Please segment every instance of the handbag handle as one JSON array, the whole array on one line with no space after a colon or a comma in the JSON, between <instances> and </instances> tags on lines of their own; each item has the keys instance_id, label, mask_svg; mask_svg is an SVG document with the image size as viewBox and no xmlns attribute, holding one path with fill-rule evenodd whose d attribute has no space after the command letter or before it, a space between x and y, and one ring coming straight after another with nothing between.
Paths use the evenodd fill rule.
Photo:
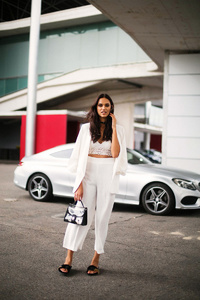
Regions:
<instances>
[{"instance_id":1,"label":"handbag handle","mask_svg":"<svg viewBox=\"0 0 200 300\"><path fill-rule=\"evenodd\" d=\"M83 208L84 207L85 207L82 201L83 200L79 200L75 201L74 199L74 203L76 206L78 202L81 202Z\"/></svg>"}]
</instances>

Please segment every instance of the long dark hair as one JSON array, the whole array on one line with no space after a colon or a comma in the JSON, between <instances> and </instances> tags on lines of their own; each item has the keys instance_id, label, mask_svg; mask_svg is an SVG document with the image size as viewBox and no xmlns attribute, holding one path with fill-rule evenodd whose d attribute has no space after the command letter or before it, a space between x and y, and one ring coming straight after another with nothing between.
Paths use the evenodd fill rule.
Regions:
<instances>
[{"instance_id":1,"label":"long dark hair","mask_svg":"<svg viewBox=\"0 0 200 300\"><path fill-rule=\"evenodd\" d=\"M95 102L90 109L90 110L87 115L87 120L90 124L90 128L91 138L93 142L97 142L100 138L101 137L100 128L100 121L99 116L97 112L97 107L98 103L101 98L105 98L108 99L111 105L111 113L114 113L114 104L110 96L106 94L100 94ZM112 118L108 116L106 121L105 126L103 137L103 140L107 141L112 140Z\"/></svg>"}]
</instances>

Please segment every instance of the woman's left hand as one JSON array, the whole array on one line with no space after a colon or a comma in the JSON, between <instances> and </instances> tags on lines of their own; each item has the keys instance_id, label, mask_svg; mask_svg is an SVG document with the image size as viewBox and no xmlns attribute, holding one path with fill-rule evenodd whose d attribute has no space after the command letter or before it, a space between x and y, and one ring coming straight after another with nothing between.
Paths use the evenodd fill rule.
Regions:
<instances>
[{"instance_id":1,"label":"woman's left hand","mask_svg":"<svg viewBox=\"0 0 200 300\"><path fill-rule=\"evenodd\" d=\"M110 113L110 117L112 118L112 128L116 128L116 118L114 114Z\"/></svg>"},{"instance_id":2,"label":"woman's left hand","mask_svg":"<svg viewBox=\"0 0 200 300\"><path fill-rule=\"evenodd\" d=\"M112 136L111 151L112 157L115 158L119 156L120 151L120 147L117 135L116 124L116 118L114 114L110 113L110 117L112 118Z\"/></svg>"}]
</instances>

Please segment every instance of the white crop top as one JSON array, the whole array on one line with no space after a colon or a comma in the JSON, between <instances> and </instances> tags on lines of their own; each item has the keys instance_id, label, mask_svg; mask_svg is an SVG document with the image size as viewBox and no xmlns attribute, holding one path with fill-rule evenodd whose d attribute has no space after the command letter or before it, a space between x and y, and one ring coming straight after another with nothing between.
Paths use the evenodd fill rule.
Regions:
<instances>
[{"instance_id":1,"label":"white crop top","mask_svg":"<svg viewBox=\"0 0 200 300\"><path fill-rule=\"evenodd\" d=\"M94 143L92 140L90 143L89 154L103 155L112 156L111 151L111 141L104 141L101 143L98 142L98 141Z\"/></svg>"}]
</instances>

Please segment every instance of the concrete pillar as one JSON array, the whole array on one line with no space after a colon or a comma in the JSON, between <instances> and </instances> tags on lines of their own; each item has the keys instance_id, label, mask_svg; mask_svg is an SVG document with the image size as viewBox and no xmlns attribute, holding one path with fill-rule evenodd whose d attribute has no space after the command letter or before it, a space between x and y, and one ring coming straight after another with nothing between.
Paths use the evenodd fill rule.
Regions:
<instances>
[{"instance_id":1,"label":"concrete pillar","mask_svg":"<svg viewBox=\"0 0 200 300\"><path fill-rule=\"evenodd\" d=\"M164 91L163 100L164 118L162 144L163 164L184 169L193 171L199 173L200 171L200 122L200 54L174 54L166 53L165 61L164 80Z\"/></svg>"},{"instance_id":2,"label":"concrete pillar","mask_svg":"<svg viewBox=\"0 0 200 300\"><path fill-rule=\"evenodd\" d=\"M134 131L133 124L134 108L134 104L132 103L122 103L118 104L115 104L115 114L117 119L117 123L123 126L125 131L126 141L127 147L133 149L134 143Z\"/></svg>"},{"instance_id":3,"label":"concrete pillar","mask_svg":"<svg viewBox=\"0 0 200 300\"><path fill-rule=\"evenodd\" d=\"M151 134L148 132L144 132L144 148L143 146L144 150L149 150L150 148Z\"/></svg>"},{"instance_id":4,"label":"concrete pillar","mask_svg":"<svg viewBox=\"0 0 200 300\"><path fill-rule=\"evenodd\" d=\"M29 52L29 56L28 79L28 94L27 107L26 130L26 143L25 152L26 156L30 156L30 155L34 154L35 148L35 137L36 115L36 102L37 80L37 70L38 54L38 50L40 30L40 24L41 4L41 0L32 0L31 13L31 22L30 33Z\"/></svg>"},{"instance_id":5,"label":"concrete pillar","mask_svg":"<svg viewBox=\"0 0 200 300\"><path fill-rule=\"evenodd\" d=\"M145 104L145 123L148 124L149 124L150 113L151 107L151 101L147 101ZM150 148L150 144L151 134L149 132L145 132L144 135L144 148L145 150L149 150Z\"/></svg>"}]
</instances>

